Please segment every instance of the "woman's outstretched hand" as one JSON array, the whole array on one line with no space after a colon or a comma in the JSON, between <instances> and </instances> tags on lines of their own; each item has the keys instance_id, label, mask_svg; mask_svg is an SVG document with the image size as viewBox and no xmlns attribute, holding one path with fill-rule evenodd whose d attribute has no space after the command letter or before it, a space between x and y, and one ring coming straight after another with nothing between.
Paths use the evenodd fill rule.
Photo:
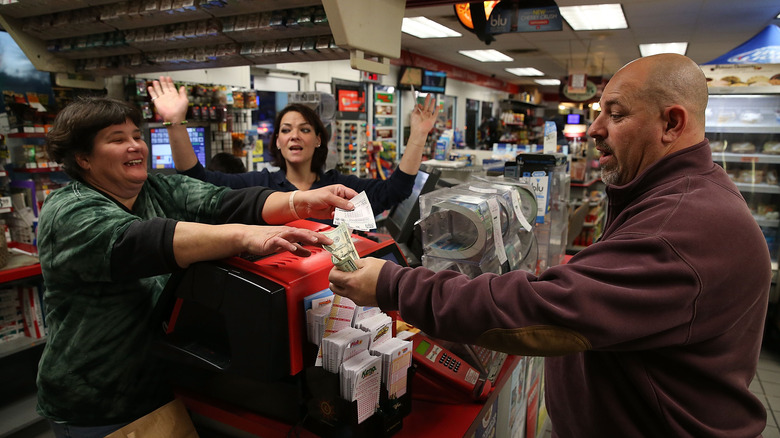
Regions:
<instances>
[{"instance_id":1,"label":"woman's outstretched hand","mask_svg":"<svg viewBox=\"0 0 780 438\"><path fill-rule=\"evenodd\" d=\"M177 89L171 77L161 76L159 80L154 80L152 86L148 87L149 94L157 112L165 122L169 122L176 124L185 120L189 104L185 86L181 86Z\"/></svg>"}]
</instances>

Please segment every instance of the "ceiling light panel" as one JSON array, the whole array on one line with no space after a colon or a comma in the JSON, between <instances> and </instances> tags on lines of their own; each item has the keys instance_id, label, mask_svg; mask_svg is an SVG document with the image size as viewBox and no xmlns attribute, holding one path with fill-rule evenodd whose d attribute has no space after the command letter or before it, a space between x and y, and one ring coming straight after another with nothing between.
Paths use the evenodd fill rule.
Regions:
<instances>
[{"instance_id":1,"label":"ceiling light panel","mask_svg":"<svg viewBox=\"0 0 780 438\"><path fill-rule=\"evenodd\" d=\"M463 55L474 59L481 62L510 62L514 59L496 50L490 49L487 50L460 50L459 53Z\"/></svg>"},{"instance_id":2,"label":"ceiling light panel","mask_svg":"<svg viewBox=\"0 0 780 438\"><path fill-rule=\"evenodd\" d=\"M425 17L416 17L410 18L403 18L402 27L402 32L409 34L422 39L429 38L439 38L458 37L462 36L460 33L440 24Z\"/></svg>"},{"instance_id":3,"label":"ceiling light panel","mask_svg":"<svg viewBox=\"0 0 780 438\"><path fill-rule=\"evenodd\" d=\"M506 68L505 70L508 72L518 76L544 76L544 73L534 68Z\"/></svg>"},{"instance_id":4,"label":"ceiling light panel","mask_svg":"<svg viewBox=\"0 0 780 438\"><path fill-rule=\"evenodd\" d=\"M684 55L686 54L688 43L686 42L677 42L673 43L660 43L640 44L639 49L642 57L650 56L663 53L674 53Z\"/></svg>"},{"instance_id":5,"label":"ceiling light panel","mask_svg":"<svg viewBox=\"0 0 780 438\"><path fill-rule=\"evenodd\" d=\"M540 85L545 86L556 86L560 85L561 81L558 79L537 79L533 80Z\"/></svg>"},{"instance_id":6,"label":"ceiling light panel","mask_svg":"<svg viewBox=\"0 0 780 438\"><path fill-rule=\"evenodd\" d=\"M559 8L561 14L574 31L578 31L616 29L626 29L628 26L620 4L601 4L597 5L569 6Z\"/></svg>"}]
</instances>

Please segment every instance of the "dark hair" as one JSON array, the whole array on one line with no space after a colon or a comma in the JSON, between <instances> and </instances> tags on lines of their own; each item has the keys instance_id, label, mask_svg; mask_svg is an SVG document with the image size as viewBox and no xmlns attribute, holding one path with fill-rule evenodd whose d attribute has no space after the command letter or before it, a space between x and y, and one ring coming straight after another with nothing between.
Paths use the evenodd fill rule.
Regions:
<instances>
[{"instance_id":1,"label":"dark hair","mask_svg":"<svg viewBox=\"0 0 780 438\"><path fill-rule=\"evenodd\" d=\"M218 171L225 173L243 173L247 171L243 161L238 157L230 153L224 152L220 152L211 157L207 170Z\"/></svg>"},{"instance_id":2,"label":"dark hair","mask_svg":"<svg viewBox=\"0 0 780 438\"><path fill-rule=\"evenodd\" d=\"M303 117L314 129L316 134L321 140L320 147L315 148L311 164L311 170L318 174L324 167L327 157L329 136L325 126L315 111L306 105L294 103L288 105L278 113L274 123L274 130L270 142L270 150L274 160L272 164L278 167L283 171L286 171L286 162L276 144L281 124L281 121L285 114L292 111L300 113Z\"/></svg>"},{"instance_id":3,"label":"dark hair","mask_svg":"<svg viewBox=\"0 0 780 438\"><path fill-rule=\"evenodd\" d=\"M129 119L139 128L141 124L142 116L139 108L126 102L111 98L90 96L78 98L58 113L53 123L53 127L46 135L46 142L45 147L49 158L60 164L68 176L75 180L84 181L83 176L84 171L77 163L77 155L90 155L94 147L94 139L100 130L113 125L124 124Z\"/></svg>"}]
</instances>

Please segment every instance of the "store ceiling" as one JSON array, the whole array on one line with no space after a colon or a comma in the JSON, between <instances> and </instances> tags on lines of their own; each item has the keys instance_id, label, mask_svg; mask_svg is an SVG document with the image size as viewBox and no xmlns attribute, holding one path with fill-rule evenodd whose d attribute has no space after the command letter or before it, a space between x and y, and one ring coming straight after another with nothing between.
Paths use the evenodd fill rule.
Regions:
<instances>
[{"instance_id":1,"label":"store ceiling","mask_svg":"<svg viewBox=\"0 0 780 438\"><path fill-rule=\"evenodd\" d=\"M703 64L742 44L770 24L779 24L780 0L621 0L621 4L628 24L628 29L604 31L573 31L564 20L562 31L499 34L488 46L458 22L453 5L460 1L442 0L406 0L406 17L425 16L462 33L462 37L424 40L402 33L401 46L404 50L513 84L537 86L533 78L516 76L505 71L508 67L533 67L545 73L544 78L563 79L573 69L585 69L589 76L610 76L623 65L639 56L639 43L688 42L688 56L698 63ZM53 10L79 9L80 4L112 4L120 0L79 0L73 3L54 0L28 0L21 17L42 15ZM253 2L247 1L233 3L229 12L233 14L242 7L251 12L290 8L317 4L321 0L265 0ZM458 53L464 50L495 49L513 58L513 62L481 63ZM618 0L555 0L558 6L588 5L613 2ZM135 21L127 19L122 22L128 28L161 25L155 20ZM158 71L160 66L147 65L129 68L134 71ZM193 68L190 62L165 66L174 69ZM83 35L78 26L63 25L75 35ZM541 87L543 92L557 93L557 86ZM536 0L518 0L521 6L533 4ZM11 13L12 5L1 8L3 12ZM220 58L221 65L235 65ZM167 48L180 47L168 42ZM290 62L280 58L272 62ZM399 61L410 65L407 58ZM371 23L361 23L369 29ZM286 38L283 31L277 37ZM154 48L144 46L143 51ZM255 36L250 32L247 38ZM253 61L244 59L242 63Z\"/></svg>"},{"instance_id":2,"label":"store ceiling","mask_svg":"<svg viewBox=\"0 0 780 438\"><path fill-rule=\"evenodd\" d=\"M566 78L570 66L586 68L589 76L610 76L623 65L640 56L638 45L642 43L689 42L686 55L699 64L705 63L742 44L770 24L780 24L776 17L780 11L779 0L621 0L629 29L602 31L573 31L564 20L563 31L501 34L488 46L460 24L455 16L453 2L437 0L407 0L406 17L425 16L461 33L463 37L423 40L406 34L402 36L402 49L468 70L497 78L513 84L535 84L532 78L519 77L504 71L510 67L533 67L545 73L544 78ZM483 63L459 54L457 50L472 50L476 49L495 49L513 58L513 62ZM615 0L555 0L558 6L566 6L615 3ZM541 87L544 92L556 92L558 87Z\"/></svg>"}]
</instances>

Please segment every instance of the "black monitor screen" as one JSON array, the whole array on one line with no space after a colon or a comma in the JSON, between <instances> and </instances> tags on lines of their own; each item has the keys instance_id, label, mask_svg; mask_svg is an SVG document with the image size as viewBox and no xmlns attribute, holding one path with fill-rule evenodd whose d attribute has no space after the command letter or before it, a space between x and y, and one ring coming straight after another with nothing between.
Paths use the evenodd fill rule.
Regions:
<instances>
[{"instance_id":1,"label":"black monitor screen","mask_svg":"<svg viewBox=\"0 0 780 438\"><path fill-rule=\"evenodd\" d=\"M420 169L417 174L413 189L412 194L393 208L386 219L386 226L389 233L397 243L405 243L411 238L414 227L414 223L419 219L420 214L418 201L420 195L432 191L435 187L440 175L440 170L436 168L432 168L428 170Z\"/></svg>"},{"instance_id":2,"label":"black monitor screen","mask_svg":"<svg viewBox=\"0 0 780 438\"><path fill-rule=\"evenodd\" d=\"M439 93L444 93L446 88L446 83L447 77L446 72L440 72L436 71L424 70L423 73L423 79L420 91L424 92Z\"/></svg>"},{"instance_id":3,"label":"black monitor screen","mask_svg":"<svg viewBox=\"0 0 780 438\"><path fill-rule=\"evenodd\" d=\"M156 127L154 128L149 128L149 136L148 141L150 169L152 170L175 169L167 128L161 127ZM209 149L208 128L204 127L187 127L188 132L192 146L201 164L205 167L210 156Z\"/></svg>"},{"instance_id":4,"label":"black monitor screen","mask_svg":"<svg viewBox=\"0 0 780 438\"><path fill-rule=\"evenodd\" d=\"M399 247L395 244L390 244L364 256L365 257L369 257L380 258L402 266L408 266L408 265Z\"/></svg>"}]
</instances>

